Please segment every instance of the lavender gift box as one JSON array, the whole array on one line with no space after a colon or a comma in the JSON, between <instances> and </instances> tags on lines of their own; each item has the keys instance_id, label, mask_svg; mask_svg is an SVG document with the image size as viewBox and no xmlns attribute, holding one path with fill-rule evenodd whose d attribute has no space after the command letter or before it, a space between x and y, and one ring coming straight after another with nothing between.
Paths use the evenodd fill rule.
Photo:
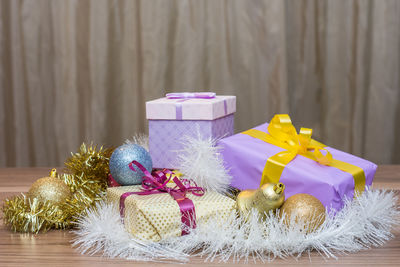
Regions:
<instances>
[{"instance_id":1,"label":"lavender gift box","mask_svg":"<svg viewBox=\"0 0 400 267\"><path fill-rule=\"evenodd\" d=\"M236 96L219 96L214 93L175 93L166 97L146 102L146 116L149 121L149 149L152 159L154 168L162 168L175 169L179 168L178 155L182 147L183 138L187 136L191 137L195 137L200 133L203 138L218 138L230 136L234 133L234 113L236 110Z\"/></svg>"},{"instance_id":2,"label":"lavender gift box","mask_svg":"<svg viewBox=\"0 0 400 267\"><path fill-rule=\"evenodd\" d=\"M305 157L301 155L297 155L294 159L285 166L281 175L279 181L285 184L285 193L286 199L291 196L298 193L307 193L319 199L329 212L331 209L340 210L343 206L345 197L352 199L354 195L355 181L351 174L333 167L322 165L311 159ZM233 179L231 185L234 187L242 190L247 189L255 189L259 188L264 167L268 158L286 149L284 149L245 134L240 133L218 141L218 144L221 148L221 153L224 160L224 165L229 171ZM359 167L364 170L365 178L365 186L371 186L377 167L376 164L347 153L340 151L330 147L325 147L332 155L334 159L346 162ZM253 128L267 133L268 122Z\"/></svg>"}]
</instances>

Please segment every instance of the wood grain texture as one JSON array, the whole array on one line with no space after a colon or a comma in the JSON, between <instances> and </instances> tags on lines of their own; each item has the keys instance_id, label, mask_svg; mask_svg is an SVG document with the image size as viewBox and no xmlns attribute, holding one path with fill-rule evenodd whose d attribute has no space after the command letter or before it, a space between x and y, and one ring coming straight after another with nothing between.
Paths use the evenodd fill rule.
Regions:
<instances>
[{"instance_id":1,"label":"wood grain texture","mask_svg":"<svg viewBox=\"0 0 400 267\"><path fill-rule=\"evenodd\" d=\"M68 231L52 231L42 234L26 234L14 233L8 230L3 224L2 217L2 213L0 213L0 266L100 266L105 265L110 266L129 265L133 264L136 266L162 266L162 263L155 263L131 262L119 259L107 259L97 255L91 256L81 255L71 247L71 242L73 235ZM325 260L316 253L311 253L310 257L304 256L297 260L291 259L284 260L278 259L267 265L272 266L292 265L307 266L311 265L320 266L318 265L331 266L337 265L346 266L352 265L365 266L399 266L400 260L400 226L394 230L395 238L383 246L378 248L374 248L353 254L340 256L338 260L332 259ZM2 203L5 198L21 192L26 192L34 181L39 178L47 175L50 168L5 168L0 170L0 202ZM386 188L400 191L400 165L387 165L379 167L374 183L374 188ZM227 264L219 263L204 263L202 258L194 258L187 266L192 266L205 265L209 266L224 265L231 265L231 263ZM236 264L239 266L258 265L265 265L261 262L251 263L247 264L243 263ZM168 266L175 266L174 263ZM176 266L182 266L177 263Z\"/></svg>"}]
</instances>

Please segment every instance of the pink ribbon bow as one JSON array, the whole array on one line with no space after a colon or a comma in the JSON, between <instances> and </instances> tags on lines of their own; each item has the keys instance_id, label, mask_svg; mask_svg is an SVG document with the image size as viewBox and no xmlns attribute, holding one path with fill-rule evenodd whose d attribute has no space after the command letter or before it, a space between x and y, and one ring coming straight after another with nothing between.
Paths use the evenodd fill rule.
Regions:
<instances>
[{"instance_id":1,"label":"pink ribbon bow","mask_svg":"<svg viewBox=\"0 0 400 267\"><path fill-rule=\"evenodd\" d=\"M189 99L194 98L207 99L211 99L216 97L216 93L212 92L197 92L193 93L189 92L184 92L182 93L170 93L166 94L166 97L169 99Z\"/></svg>"},{"instance_id":2,"label":"pink ribbon bow","mask_svg":"<svg viewBox=\"0 0 400 267\"><path fill-rule=\"evenodd\" d=\"M135 165L144 173L142 185L142 191L138 192L127 192L121 195L120 200L120 212L121 218L124 218L125 210L125 199L129 196L134 194L137 195L147 195L165 193L169 193L179 205L181 214L182 230L182 235L185 235L189 233L189 228L196 229L196 216L193 201L185 196L189 192L197 196L203 196L205 191L202 187L198 187L195 182L193 186L191 185L191 181L187 179L180 179L174 175L174 173L169 170L165 169L162 171L157 171L153 172L153 175L137 161L133 161L129 164L129 168L133 171L136 171L133 165ZM168 187L167 184L171 179L175 183L175 187ZM170 174L168 178L166 174Z\"/></svg>"},{"instance_id":3,"label":"pink ribbon bow","mask_svg":"<svg viewBox=\"0 0 400 267\"><path fill-rule=\"evenodd\" d=\"M192 93L188 92L185 92L181 93L170 93L166 94L166 98L169 99L180 99L175 103L176 115L176 120L183 120L182 102L192 99L211 99L216 98L216 93L212 92L198 92ZM224 114L227 115L228 111L227 102L225 98L224 101Z\"/></svg>"}]
</instances>

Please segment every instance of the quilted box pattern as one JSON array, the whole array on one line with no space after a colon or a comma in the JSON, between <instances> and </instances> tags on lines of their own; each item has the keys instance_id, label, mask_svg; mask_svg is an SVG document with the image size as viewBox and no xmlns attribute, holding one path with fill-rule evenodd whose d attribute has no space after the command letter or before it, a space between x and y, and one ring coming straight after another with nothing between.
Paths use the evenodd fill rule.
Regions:
<instances>
[{"instance_id":1,"label":"quilted box pattern","mask_svg":"<svg viewBox=\"0 0 400 267\"><path fill-rule=\"evenodd\" d=\"M199 131L203 138L218 138L231 136L234 132L234 114L231 114L224 117L213 120L149 120L149 148L153 163L153 168L160 168L179 169L178 155L180 150L182 150L182 143L185 136L196 137Z\"/></svg>"}]
</instances>

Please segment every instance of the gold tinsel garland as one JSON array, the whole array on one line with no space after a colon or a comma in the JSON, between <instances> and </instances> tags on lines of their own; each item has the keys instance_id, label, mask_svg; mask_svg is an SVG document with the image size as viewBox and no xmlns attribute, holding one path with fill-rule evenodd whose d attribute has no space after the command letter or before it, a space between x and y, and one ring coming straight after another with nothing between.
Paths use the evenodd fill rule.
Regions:
<instances>
[{"instance_id":1,"label":"gold tinsel garland","mask_svg":"<svg viewBox=\"0 0 400 267\"><path fill-rule=\"evenodd\" d=\"M98 200L102 199L107 187L107 179L109 172L109 159L114 149L100 147L98 150L97 146L82 144L77 153L73 154L65 163L65 167L64 174L58 175L58 179L60 179L67 184L71 191L72 197L59 205L55 205L47 201L41 201L34 197L29 197L23 194L5 200L3 207L4 221L12 230L20 232L31 232L36 233L40 231L46 231L50 229L65 229L73 226L76 218L89 207L94 205Z\"/></svg>"}]
</instances>

